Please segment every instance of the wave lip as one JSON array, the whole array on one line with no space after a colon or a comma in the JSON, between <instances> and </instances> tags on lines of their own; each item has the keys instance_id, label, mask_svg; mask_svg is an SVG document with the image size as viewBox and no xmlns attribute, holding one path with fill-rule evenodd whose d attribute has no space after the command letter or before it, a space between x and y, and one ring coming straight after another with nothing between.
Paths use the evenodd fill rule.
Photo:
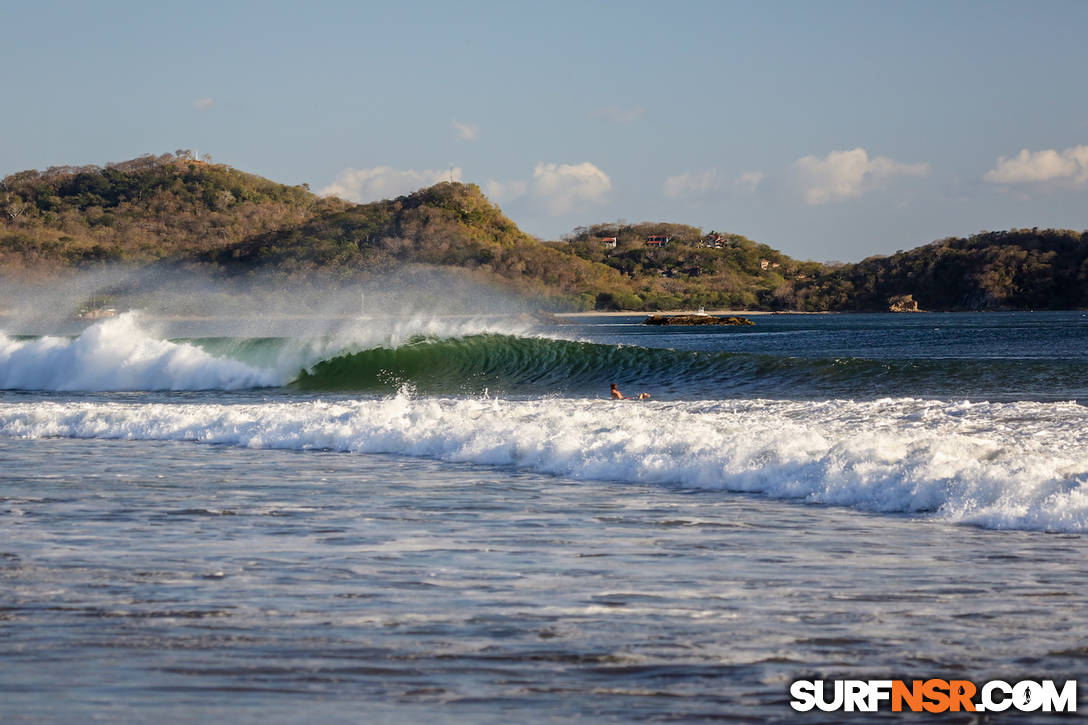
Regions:
<instances>
[{"instance_id":1,"label":"wave lip","mask_svg":"<svg viewBox=\"0 0 1088 725\"><path fill-rule=\"evenodd\" d=\"M527 346L542 344L538 338L519 337L525 330L510 321L475 318L452 320L430 317L414 317L349 321L330 329L319 324L310 336L295 338L204 337L187 340L170 340L157 338L139 312L127 312L115 318L96 322L75 338L52 336L35 338L11 337L0 330L0 389L17 390L112 392L129 391L234 390L288 385L295 377L302 381L294 387L317 389L394 390L414 376L425 384L445 376L442 389L454 386L447 363L452 350L471 351L452 358L462 362L455 372L463 377L462 389L494 372L487 368L487 358L503 359L489 346L480 347L475 341L493 338ZM546 364L548 360L525 360L525 369ZM407 379L401 368L407 359L410 370ZM351 370L343 371L346 360Z\"/></svg>"},{"instance_id":2,"label":"wave lip","mask_svg":"<svg viewBox=\"0 0 1088 725\"><path fill-rule=\"evenodd\" d=\"M637 403L577 399L527 400L411 398L401 395L385 399L329 402L315 401L250 404L164 404L40 403L0 405L0 436L183 440L261 449L317 449L412 456L496 466L509 466L581 480L605 480L734 491L1003 529L1088 532L1088 408L1071 403L956 403L907 399L804 401L741 400L724 403Z\"/></svg>"},{"instance_id":3,"label":"wave lip","mask_svg":"<svg viewBox=\"0 0 1088 725\"><path fill-rule=\"evenodd\" d=\"M138 313L128 312L117 317L94 324L75 339L50 336L27 340L15 339L0 333L0 389L60 391L232 390L276 385L280 382L273 371L261 369L237 360L215 356L192 344L155 339L140 327Z\"/></svg>"}]
</instances>

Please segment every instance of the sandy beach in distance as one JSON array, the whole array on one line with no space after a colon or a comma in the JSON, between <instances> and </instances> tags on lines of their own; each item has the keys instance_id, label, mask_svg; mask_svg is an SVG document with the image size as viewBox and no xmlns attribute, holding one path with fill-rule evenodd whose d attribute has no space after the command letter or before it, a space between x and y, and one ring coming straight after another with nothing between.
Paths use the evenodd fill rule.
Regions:
<instances>
[{"instance_id":1,"label":"sandy beach in distance","mask_svg":"<svg viewBox=\"0 0 1088 725\"><path fill-rule=\"evenodd\" d=\"M707 311L691 310L672 310L670 311L603 311L567 312L553 313L559 317L581 318L588 317L625 317L641 315L649 316L656 315L680 315L703 314L714 316L758 316L780 314L833 314L828 312L769 311L761 310L756 311L734 310L711 310Z\"/></svg>"}]
</instances>

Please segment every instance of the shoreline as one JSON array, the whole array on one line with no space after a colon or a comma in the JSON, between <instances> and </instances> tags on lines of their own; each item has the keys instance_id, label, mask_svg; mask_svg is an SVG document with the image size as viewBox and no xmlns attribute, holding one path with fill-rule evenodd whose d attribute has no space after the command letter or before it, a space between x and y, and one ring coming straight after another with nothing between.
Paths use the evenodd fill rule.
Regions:
<instances>
[{"instance_id":1,"label":"shoreline","mask_svg":"<svg viewBox=\"0 0 1088 725\"><path fill-rule=\"evenodd\" d=\"M545 314L560 319L621 318L686 315L758 317L787 315L796 316L820 316L866 314L912 316L922 314L1001 314L1032 313L1036 310L923 310L907 313L840 311L807 311L729 310L714 310L622 311L551 312ZM319 320L332 321L368 321L406 319L427 313L418 312L405 314L376 314L360 315L356 314L326 315L275 313L238 315L161 314L146 312L136 309L145 319L164 322L249 321L279 322ZM451 313L425 316L441 319L517 318L536 317L537 313L523 311L519 312L477 312ZM12 322L20 317L19 311L11 309L0 309L0 324ZM90 318L72 318L61 316L60 321L72 323L90 323L103 321L112 317ZM1068 310L1043 310L1040 312L1087 312L1083 310L1072 309ZM32 315L33 318L41 317L53 319L47 315ZM126 313L134 310L119 310L119 314Z\"/></svg>"},{"instance_id":2,"label":"shoreline","mask_svg":"<svg viewBox=\"0 0 1088 725\"><path fill-rule=\"evenodd\" d=\"M811 312L793 311L770 311L762 310L756 311L734 310L705 310L701 312L697 310L670 310L666 311L600 311L578 312L563 312L553 313L556 317L571 318L600 317L623 317L663 315L667 316L680 315L691 315L704 314L708 316L760 316L789 314L794 315L829 315L842 313L826 311Z\"/></svg>"}]
</instances>

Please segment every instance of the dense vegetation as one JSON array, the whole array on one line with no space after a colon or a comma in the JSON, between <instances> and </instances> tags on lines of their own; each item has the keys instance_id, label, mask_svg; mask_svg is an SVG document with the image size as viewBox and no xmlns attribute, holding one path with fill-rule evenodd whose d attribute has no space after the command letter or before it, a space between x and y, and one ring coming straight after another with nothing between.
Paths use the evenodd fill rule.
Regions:
<instances>
[{"instance_id":1,"label":"dense vegetation","mask_svg":"<svg viewBox=\"0 0 1088 725\"><path fill-rule=\"evenodd\" d=\"M835 267L799 261L744 237L680 224L619 222L576 228L565 242L542 242L522 232L472 184L444 183L392 200L359 205L314 196L305 185L281 185L181 151L98 167L59 167L13 174L0 181L0 276L44 278L109 263L193 267L223 278L245 277L258 271L286 281L348 281L373 277L414 263L455 269L460 274L515 289L557 309L611 309L656 310L704 307L708 308L883 311L893 304L900 308L944 309L1088 308L1088 232L1021 230L982 233L966 239L946 239L905 252Z\"/></svg>"},{"instance_id":2,"label":"dense vegetation","mask_svg":"<svg viewBox=\"0 0 1088 725\"><path fill-rule=\"evenodd\" d=\"M459 268L483 280L517 288L521 292L540 298L542 303L566 308L593 309L599 296L613 292L628 294L631 286L616 270L560 253L524 233L485 198L476 185L445 182L396 199L358 205L317 215L304 224L265 233L200 257L228 275L246 274L254 270L270 270L285 279L309 278L315 275L344 280L385 273L408 263Z\"/></svg>"},{"instance_id":3,"label":"dense vegetation","mask_svg":"<svg viewBox=\"0 0 1088 725\"><path fill-rule=\"evenodd\" d=\"M949 238L887 257L875 257L827 271L818 277L797 281L790 296L783 296L781 302L787 307L812 310L877 311L888 310L890 299L910 294L922 310L1079 309L1088 307L1088 232L1024 229L998 232L983 232L968 238Z\"/></svg>"},{"instance_id":4,"label":"dense vegetation","mask_svg":"<svg viewBox=\"0 0 1088 725\"><path fill-rule=\"evenodd\" d=\"M617 300L618 306L630 309L662 310L689 308L776 309L781 295L792 288L794 281L820 273L823 268L819 263L796 261L764 244L759 244L740 235L711 232L704 234L701 229L687 225L647 222L632 224L622 223L576 228L568 242L556 246L571 254L612 267L632 281L637 297ZM648 246L648 240L665 237L669 240L661 247Z\"/></svg>"},{"instance_id":5,"label":"dense vegetation","mask_svg":"<svg viewBox=\"0 0 1088 725\"><path fill-rule=\"evenodd\" d=\"M319 200L302 186L286 186L224 166L197 160L186 150L158 157L148 156L107 166L53 167L43 172L25 171L10 175L0 182L0 210L4 222L0 227L0 268L7 274L44 275L66 266L84 267L104 262L146 263L167 257L199 252L236 242L260 231L296 224L340 202Z\"/></svg>"}]
</instances>

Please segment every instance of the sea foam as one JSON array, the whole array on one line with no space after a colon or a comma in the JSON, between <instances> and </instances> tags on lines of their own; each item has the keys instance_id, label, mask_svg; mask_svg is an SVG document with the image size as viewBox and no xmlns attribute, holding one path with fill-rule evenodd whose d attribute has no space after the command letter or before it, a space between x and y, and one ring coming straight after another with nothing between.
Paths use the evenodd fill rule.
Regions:
<instances>
[{"instance_id":1,"label":"sea foam","mask_svg":"<svg viewBox=\"0 0 1088 725\"><path fill-rule=\"evenodd\" d=\"M380 347L395 348L418 336L451 337L491 332L515 335L525 332L516 319L500 320L481 318L445 319L429 316L399 318L342 320L332 329L326 328L310 337L283 339L272 349L255 353L249 340L238 338L226 343L216 337L208 350L197 341L171 340L157 336L154 322L134 311L92 324L76 337L48 336L31 338L10 336L0 330L0 389L47 391L135 391L232 390L286 385L315 363L343 354Z\"/></svg>"},{"instance_id":2,"label":"sea foam","mask_svg":"<svg viewBox=\"0 0 1088 725\"><path fill-rule=\"evenodd\" d=\"M126 313L116 318L100 322L88 328L75 339L51 336L30 339L19 339L0 334L0 389L90 391L236 389L274 385L277 381L274 372L253 367L237 360L216 357L191 344L171 342L153 337L142 328L137 313Z\"/></svg>"},{"instance_id":3,"label":"sea foam","mask_svg":"<svg viewBox=\"0 0 1088 725\"><path fill-rule=\"evenodd\" d=\"M223 404L48 402L0 404L0 435L32 438L51 437L192 441L257 449L313 449L412 456L523 469L585 481L602 480L746 492L813 503L847 506L869 511L906 514L989 527L1071 532L1088 532L1088 409L1073 403L977 403L903 399L848 401L611 402L580 399L520 400L397 397L383 399Z\"/></svg>"}]
</instances>

